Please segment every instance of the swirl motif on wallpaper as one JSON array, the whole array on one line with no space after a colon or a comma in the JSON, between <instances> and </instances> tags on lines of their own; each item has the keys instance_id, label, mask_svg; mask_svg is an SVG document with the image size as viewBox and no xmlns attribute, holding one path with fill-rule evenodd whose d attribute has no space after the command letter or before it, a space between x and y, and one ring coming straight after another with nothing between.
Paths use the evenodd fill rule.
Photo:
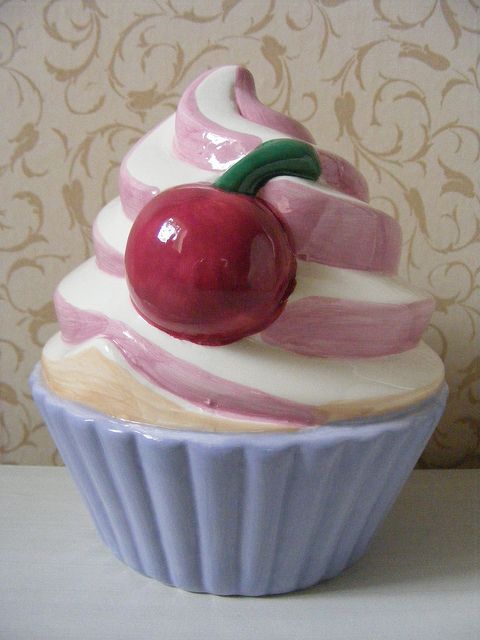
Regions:
<instances>
[{"instance_id":1,"label":"swirl motif on wallpaper","mask_svg":"<svg viewBox=\"0 0 480 640\"><path fill-rule=\"evenodd\" d=\"M4 197L0 209L0 248L4 267L0 288L4 327L1 344L2 408L1 456L3 462L60 463L53 446L32 404L26 380L45 340L56 331L52 303L53 291L60 278L92 253L91 225L98 209L116 194L120 160L135 141L174 110L185 87L203 71L221 64L247 65L257 79L258 96L266 104L304 123L323 147L332 149L351 161L368 179L372 207L386 211L401 225L404 244L399 272L411 282L432 292L437 306L425 338L445 361L451 393L447 411L423 457L422 465L478 465L480 448L479 383L479 195L475 184L480 154L480 135L474 118L480 105L478 40L480 11L475 0L432 0L394 4L381 0L313 0L300 3L220 1L203 4L156 0L140 0L120 11L114 0L62 1L4 3L0 20L0 74L4 104L0 172Z\"/></svg>"}]
</instances>

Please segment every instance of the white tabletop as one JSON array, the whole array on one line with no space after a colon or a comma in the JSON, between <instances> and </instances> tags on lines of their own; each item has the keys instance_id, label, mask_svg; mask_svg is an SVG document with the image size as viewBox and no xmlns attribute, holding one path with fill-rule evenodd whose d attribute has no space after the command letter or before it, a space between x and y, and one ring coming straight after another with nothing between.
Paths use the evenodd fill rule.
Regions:
<instances>
[{"instance_id":1,"label":"white tabletop","mask_svg":"<svg viewBox=\"0 0 480 640\"><path fill-rule=\"evenodd\" d=\"M263 598L222 597L182 592L141 576L115 559L100 541L67 472L62 468L0 466L0 640L128 640L178 640L232 640L241 639L307 640L471 639L480 637L480 549L479 526L480 471L415 471L366 556L340 577L303 592Z\"/></svg>"}]
</instances>

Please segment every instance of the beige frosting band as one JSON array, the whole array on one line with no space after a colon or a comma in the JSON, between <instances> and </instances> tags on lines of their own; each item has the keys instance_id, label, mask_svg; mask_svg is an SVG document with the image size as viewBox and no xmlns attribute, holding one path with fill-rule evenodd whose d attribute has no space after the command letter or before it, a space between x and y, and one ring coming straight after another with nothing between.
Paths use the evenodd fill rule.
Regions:
<instances>
[{"instance_id":1,"label":"beige frosting band","mask_svg":"<svg viewBox=\"0 0 480 640\"><path fill-rule=\"evenodd\" d=\"M43 356L42 363L44 376L51 389L63 398L80 403L107 415L126 420L160 426L164 428L214 432L251 432L292 431L298 428L274 423L237 420L209 413L189 411L139 382L130 373L107 358L93 347L59 361L50 360ZM439 389L444 378L440 376L427 386L410 391L378 398L318 405L319 423L371 416L401 410L426 399ZM101 390L108 389L108 394Z\"/></svg>"}]
</instances>

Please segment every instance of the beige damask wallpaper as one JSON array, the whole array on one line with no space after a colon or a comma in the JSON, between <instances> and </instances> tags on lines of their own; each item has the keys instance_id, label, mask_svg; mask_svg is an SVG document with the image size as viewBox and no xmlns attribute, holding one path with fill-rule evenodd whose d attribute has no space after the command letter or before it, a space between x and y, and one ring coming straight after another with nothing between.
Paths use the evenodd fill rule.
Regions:
<instances>
[{"instance_id":1,"label":"beige damask wallpaper","mask_svg":"<svg viewBox=\"0 0 480 640\"><path fill-rule=\"evenodd\" d=\"M403 276L432 292L438 304L425 340L445 359L451 392L448 410L421 460L424 466L474 466L480 461L479 422L479 196L476 190L480 152L479 114L480 11L477 0L136 0L9 0L0 2L0 86L1 92L0 161L1 349L1 454L3 463L61 464L60 460L32 402L26 380L45 340L56 330L51 294L60 278L91 254L91 224L100 207L117 193L116 179L120 160L135 139L174 109L182 91L193 78L208 67L228 63L244 63L255 75L260 99L306 123L322 146L348 158L360 168L370 184L373 204L400 220L404 236Z\"/></svg>"}]
</instances>

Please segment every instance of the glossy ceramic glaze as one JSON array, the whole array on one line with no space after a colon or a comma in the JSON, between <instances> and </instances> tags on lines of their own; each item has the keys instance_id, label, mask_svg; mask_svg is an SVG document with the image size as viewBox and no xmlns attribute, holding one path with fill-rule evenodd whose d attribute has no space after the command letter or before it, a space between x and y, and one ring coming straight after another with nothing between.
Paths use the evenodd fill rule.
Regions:
<instances>
[{"instance_id":1,"label":"glossy ceramic glaze","mask_svg":"<svg viewBox=\"0 0 480 640\"><path fill-rule=\"evenodd\" d=\"M296 262L285 231L273 213L254 197L224 191L208 185L188 185L169 190L155 197L142 211L134 222L127 245L125 256L126 274L132 300L137 310L148 322L175 337L210 346L230 343L262 330L272 323L280 313L295 284Z\"/></svg>"}]
</instances>

